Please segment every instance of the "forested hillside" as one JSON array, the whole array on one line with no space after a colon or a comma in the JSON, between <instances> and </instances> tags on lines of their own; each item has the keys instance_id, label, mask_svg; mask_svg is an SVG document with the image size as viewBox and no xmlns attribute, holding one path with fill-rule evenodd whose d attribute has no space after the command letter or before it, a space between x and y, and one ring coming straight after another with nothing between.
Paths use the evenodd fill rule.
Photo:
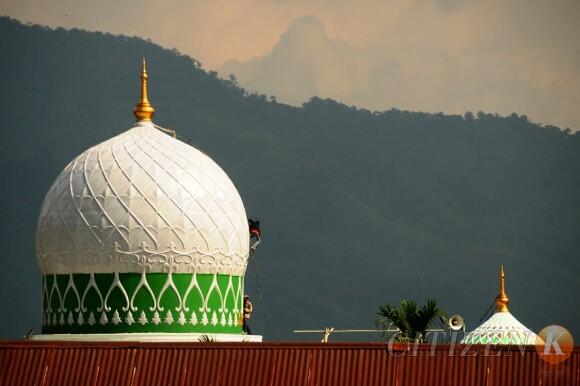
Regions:
<instances>
[{"instance_id":1,"label":"forested hillside","mask_svg":"<svg viewBox=\"0 0 580 386\"><path fill-rule=\"evenodd\" d=\"M0 18L0 215L0 246L0 301L3 313L0 337L15 337L40 324L40 277L36 269L34 232L41 201L55 177L71 158L87 148L132 126L132 110L139 96L138 73L142 55L149 62L150 98L156 109L155 123L175 129L180 137L210 155L231 176L243 199L249 216L261 219L264 238L256 257L264 304L259 300L254 265L250 263L246 278L247 292L255 299L254 330L270 339L307 339L291 333L294 328L358 328L371 326L379 303L435 297L449 314L459 313L466 317L468 328L474 328L496 295L498 264L505 264L512 312L533 330L555 321L580 335L580 310L576 296L580 291L580 135L536 124L517 114L506 117L480 112L461 116L400 111L395 108L374 112L315 97L299 108L277 103L274 98L242 90L233 78L224 81L195 60L138 38L25 25L7 18Z\"/></svg>"}]
</instances>

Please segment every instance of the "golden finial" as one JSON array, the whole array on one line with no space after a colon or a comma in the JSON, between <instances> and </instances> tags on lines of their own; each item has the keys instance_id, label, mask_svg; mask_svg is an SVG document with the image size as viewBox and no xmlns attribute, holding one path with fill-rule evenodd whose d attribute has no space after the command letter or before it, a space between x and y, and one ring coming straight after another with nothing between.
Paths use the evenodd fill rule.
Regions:
<instances>
[{"instance_id":1,"label":"golden finial","mask_svg":"<svg viewBox=\"0 0 580 386\"><path fill-rule=\"evenodd\" d=\"M133 112L138 121L151 121L155 111L153 107L149 102L148 98L147 85L148 78L145 59L143 57L142 64L142 69L140 78L141 80L141 98L139 102L136 106Z\"/></svg>"},{"instance_id":2,"label":"golden finial","mask_svg":"<svg viewBox=\"0 0 580 386\"><path fill-rule=\"evenodd\" d=\"M503 266L502 264L500 267L500 279L499 292L497 296L495 301L496 305L496 312L508 312L509 299L505 290L505 276Z\"/></svg>"}]
</instances>

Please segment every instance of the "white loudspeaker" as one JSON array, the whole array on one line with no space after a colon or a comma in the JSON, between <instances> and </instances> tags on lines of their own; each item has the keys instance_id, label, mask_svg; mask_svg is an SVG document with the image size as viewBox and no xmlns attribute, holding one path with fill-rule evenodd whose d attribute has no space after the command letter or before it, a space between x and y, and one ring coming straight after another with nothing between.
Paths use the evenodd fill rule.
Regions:
<instances>
[{"instance_id":1,"label":"white loudspeaker","mask_svg":"<svg viewBox=\"0 0 580 386\"><path fill-rule=\"evenodd\" d=\"M463 317L457 314L455 314L448 319L448 323L447 323L450 329L454 331L458 331L464 328L464 326L465 326Z\"/></svg>"}]
</instances>

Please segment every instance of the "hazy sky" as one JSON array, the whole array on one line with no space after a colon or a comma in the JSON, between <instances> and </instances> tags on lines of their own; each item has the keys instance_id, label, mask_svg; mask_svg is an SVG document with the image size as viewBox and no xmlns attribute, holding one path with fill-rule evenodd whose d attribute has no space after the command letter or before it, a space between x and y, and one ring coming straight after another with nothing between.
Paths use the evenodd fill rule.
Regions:
<instances>
[{"instance_id":1,"label":"hazy sky","mask_svg":"<svg viewBox=\"0 0 580 386\"><path fill-rule=\"evenodd\" d=\"M175 48L201 61L204 68L218 70L224 76L234 72L243 86L277 97L281 101L299 105L311 96L331 97L345 103L378 110L396 108L434 112L461 113L465 110L525 114L535 121L580 131L580 1L522 1L428 0L375 1L315 0L301 1L267 0L162 1L142 0L88 2L75 0L0 0L0 12L23 21L55 26L72 27L143 37L169 48Z\"/></svg>"}]
</instances>

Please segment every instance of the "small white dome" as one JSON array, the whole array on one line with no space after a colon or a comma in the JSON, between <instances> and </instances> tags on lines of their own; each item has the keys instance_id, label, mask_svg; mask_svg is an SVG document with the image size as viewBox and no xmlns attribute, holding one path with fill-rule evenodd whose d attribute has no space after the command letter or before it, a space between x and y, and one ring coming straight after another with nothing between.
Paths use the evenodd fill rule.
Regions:
<instances>
[{"instance_id":1,"label":"small white dome","mask_svg":"<svg viewBox=\"0 0 580 386\"><path fill-rule=\"evenodd\" d=\"M464 344L476 344L518 345L536 345L537 335L526 327L520 322L510 313L506 311L504 312L495 312L488 320L465 336L461 342Z\"/></svg>"},{"instance_id":2,"label":"small white dome","mask_svg":"<svg viewBox=\"0 0 580 386\"><path fill-rule=\"evenodd\" d=\"M138 272L219 273L241 275L245 272L249 249L249 237L246 213L241 199L233 183L219 166L202 152L161 132L149 121L138 123L131 129L83 152L65 167L51 187L43 202L37 228L37 258L41 273L79 273Z\"/></svg>"}]
</instances>

